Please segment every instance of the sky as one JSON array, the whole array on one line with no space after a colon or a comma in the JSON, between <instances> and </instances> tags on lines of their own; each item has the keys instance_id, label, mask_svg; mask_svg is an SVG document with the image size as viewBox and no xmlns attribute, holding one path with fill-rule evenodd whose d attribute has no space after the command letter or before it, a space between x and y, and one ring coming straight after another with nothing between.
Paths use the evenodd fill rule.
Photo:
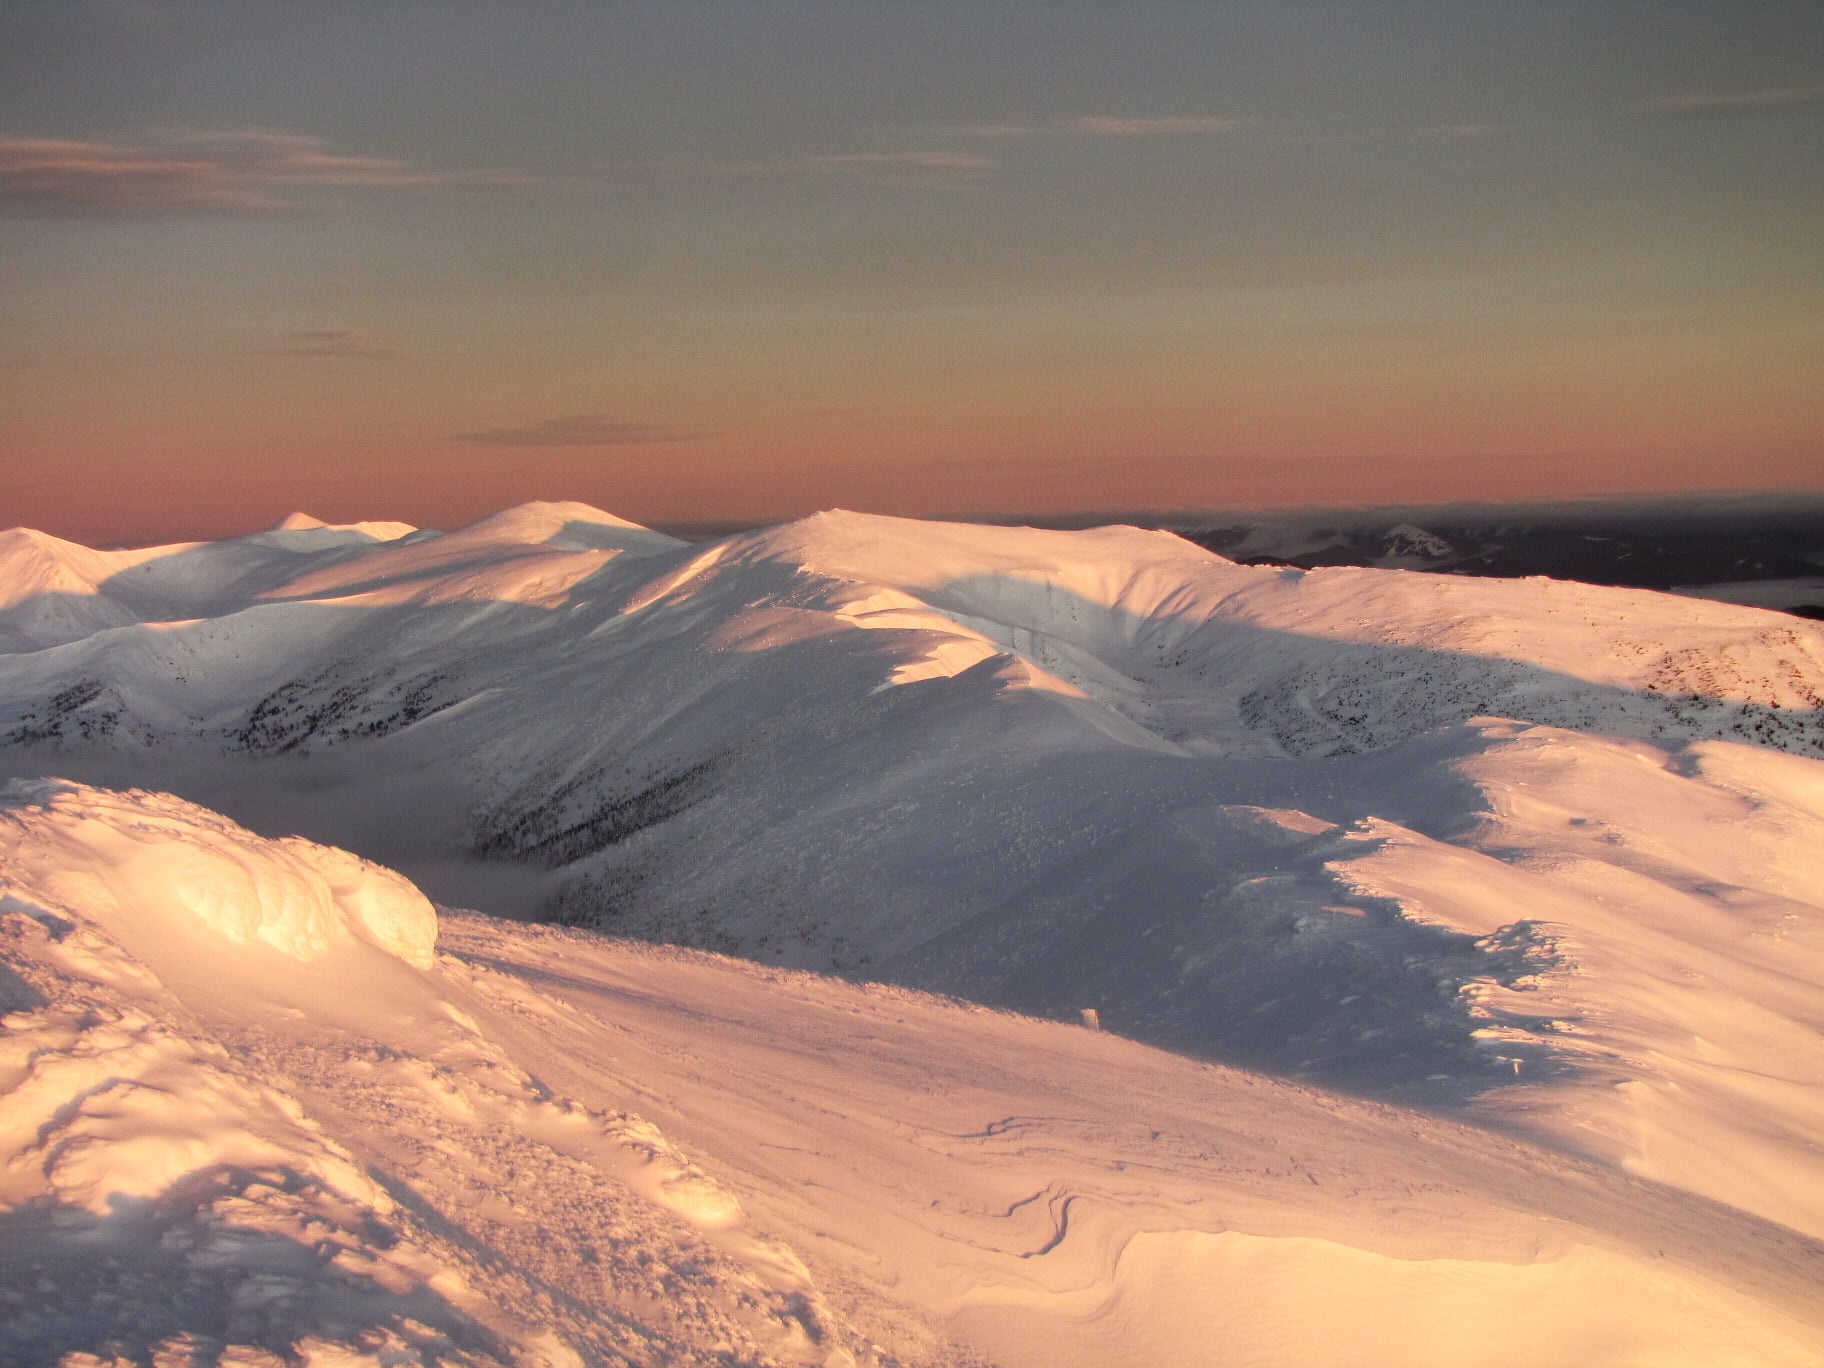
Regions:
<instances>
[{"instance_id":1,"label":"sky","mask_svg":"<svg viewBox=\"0 0 1824 1368\"><path fill-rule=\"evenodd\" d=\"M1560 498L1612 493L1824 489L1824 4L1669 0L1191 3L957 0L947 3L559 3L0 0L0 520L95 542L224 535L268 525L289 510L446 527L526 498L577 498L638 521L771 520L836 506L919 516Z\"/></svg>"}]
</instances>

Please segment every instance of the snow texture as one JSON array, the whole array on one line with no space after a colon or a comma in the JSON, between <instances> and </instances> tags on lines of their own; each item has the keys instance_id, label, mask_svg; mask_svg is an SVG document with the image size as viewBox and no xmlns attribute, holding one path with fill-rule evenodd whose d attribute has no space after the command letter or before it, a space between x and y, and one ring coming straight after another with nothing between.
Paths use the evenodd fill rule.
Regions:
<instances>
[{"instance_id":1,"label":"snow texture","mask_svg":"<svg viewBox=\"0 0 1824 1368\"><path fill-rule=\"evenodd\" d=\"M293 875L293 854L178 799L52 784L9 794L0 846L7 995L0 1100L0 1297L8 1303L0 1343L8 1362L849 1364L1272 1363L1813 1363L1824 1346L1815 1241L1727 1206L1419 1111L1401 1111L1183 1059L1075 1025L1040 1022L918 994L451 912L429 972L359 943L306 960L202 927L144 863L101 884L70 831L94 823L98 848L141 839L141 824L272 881Z\"/></svg>"},{"instance_id":2,"label":"snow texture","mask_svg":"<svg viewBox=\"0 0 1824 1368\"><path fill-rule=\"evenodd\" d=\"M1165 533L987 528L836 513L690 546L579 504L533 504L449 533L304 518L238 541L101 553L26 531L0 535L0 758L20 779L0 800L4 965L5 1353L22 1361L418 1362L1589 1363L1819 1363L1824 1215L1824 627L1748 608L1575 583L1235 565ZM445 903L573 924L539 927L444 911L387 864Z\"/></svg>"}]
</instances>

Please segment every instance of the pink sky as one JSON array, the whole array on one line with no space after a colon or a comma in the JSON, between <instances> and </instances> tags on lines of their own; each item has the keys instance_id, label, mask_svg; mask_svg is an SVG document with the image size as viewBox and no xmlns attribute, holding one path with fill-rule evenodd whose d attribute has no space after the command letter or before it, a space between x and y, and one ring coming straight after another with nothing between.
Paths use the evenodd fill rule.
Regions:
<instances>
[{"instance_id":1,"label":"pink sky","mask_svg":"<svg viewBox=\"0 0 1824 1368\"><path fill-rule=\"evenodd\" d=\"M1824 94L1805 56L1824 47L1824 10L1770 2L1746 18L1694 3L1525 9L1500 4L1204 7L982 4L689 11L552 4L531 20L510 9L75 2L0 13L1 520L93 540L140 540L257 528L291 509L443 526L528 497L580 498L641 521L778 518L833 505L903 513L1042 513L1824 486Z\"/></svg>"}]
</instances>

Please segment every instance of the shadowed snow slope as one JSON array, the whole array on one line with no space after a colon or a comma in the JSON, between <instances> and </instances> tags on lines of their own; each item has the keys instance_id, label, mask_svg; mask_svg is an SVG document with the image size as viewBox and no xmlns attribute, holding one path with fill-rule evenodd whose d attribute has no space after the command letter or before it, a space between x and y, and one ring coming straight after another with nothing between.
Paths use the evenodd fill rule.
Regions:
<instances>
[{"instance_id":1,"label":"shadowed snow slope","mask_svg":"<svg viewBox=\"0 0 1824 1368\"><path fill-rule=\"evenodd\" d=\"M964 997L996 1007L1070 1020L1092 1007L1109 1030L1192 1055L1499 1126L1815 1236L1824 1235L1824 884L1824 626L1724 604L1545 580L1475 580L1383 570L1237 566L1170 535L1117 527L1065 534L831 513L705 545L685 545L581 505L535 503L458 530L378 542L311 527L156 552L102 553L13 533L1 624L19 645L0 659L0 765L183 793L267 832L299 832L405 870L440 900Z\"/></svg>"},{"instance_id":2,"label":"shadowed snow slope","mask_svg":"<svg viewBox=\"0 0 1824 1368\"><path fill-rule=\"evenodd\" d=\"M1444 1120L1187 1060L1105 1034L886 988L568 931L445 912L439 937L407 884L339 852L256 836L180 799L43 780L0 796L0 1011L0 1360L23 1363L200 1362L232 1364L1078 1364L1813 1364L1824 1352L1816 1241L1669 1186Z\"/></svg>"}]
</instances>

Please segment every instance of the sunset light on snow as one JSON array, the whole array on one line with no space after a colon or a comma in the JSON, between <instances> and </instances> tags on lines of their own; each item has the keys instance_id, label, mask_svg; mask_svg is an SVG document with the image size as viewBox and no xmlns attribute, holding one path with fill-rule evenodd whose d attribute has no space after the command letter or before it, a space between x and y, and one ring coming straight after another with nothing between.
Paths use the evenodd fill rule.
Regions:
<instances>
[{"instance_id":1,"label":"sunset light on snow","mask_svg":"<svg viewBox=\"0 0 1824 1368\"><path fill-rule=\"evenodd\" d=\"M1824 2L1767 0L0 0L0 1368L1820 1368L1824 1354Z\"/></svg>"}]
</instances>

